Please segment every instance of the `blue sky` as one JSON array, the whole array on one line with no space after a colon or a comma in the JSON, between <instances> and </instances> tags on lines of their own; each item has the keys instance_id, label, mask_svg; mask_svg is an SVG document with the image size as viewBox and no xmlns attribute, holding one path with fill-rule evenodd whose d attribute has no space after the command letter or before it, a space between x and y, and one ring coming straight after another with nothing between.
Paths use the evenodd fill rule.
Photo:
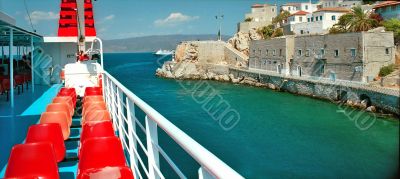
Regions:
<instances>
[{"instance_id":1,"label":"blue sky","mask_svg":"<svg viewBox=\"0 0 400 179\"><path fill-rule=\"evenodd\" d=\"M218 29L218 23L214 15L224 14L222 33L228 35L232 35L236 32L237 22L244 20L244 14L250 11L250 5L257 3L263 3L280 4L286 2L298 2L299 0L223 0L142 0L99 0L94 3L94 11L98 36L105 39L115 39L140 36L174 34L208 34L217 33ZM27 6L32 19L34 27L38 33L47 36L53 36L57 34L57 26L60 0L26 0ZM31 30L24 4L24 0L0 0L0 10L16 18L18 26Z\"/></svg>"}]
</instances>

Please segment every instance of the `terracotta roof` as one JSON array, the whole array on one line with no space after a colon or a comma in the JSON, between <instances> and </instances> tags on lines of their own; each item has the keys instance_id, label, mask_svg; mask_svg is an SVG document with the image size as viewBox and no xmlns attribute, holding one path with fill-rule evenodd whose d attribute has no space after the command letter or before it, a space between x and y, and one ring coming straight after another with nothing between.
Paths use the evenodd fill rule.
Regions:
<instances>
[{"instance_id":1,"label":"terracotta roof","mask_svg":"<svg viewBox=\"0 0 400 179\"><path fill-rule=\"evenodd\" d=\"M253 7L251 8L261 8L267 6L271 6L268 4L255 4L251 6Z\"/></svg>"},{"instance_id":2,"label":"terracotta roof","mask_svg":"<svg viewBox=\"0 0 400 179\"><path fill-rule=\"evenodd\" d=\"M342 12L346 13L351 12L351 10L344 8L336 7L332 7L334 8L321 8L314 12Z\"/></svg>"},{"instance_id":3,"label":"terracotta roof","mask_svg":"<svg viewBox=\"0 0 400 179\"><path fill-rule=\"evenodd\" d=\"M290 15L291 16L301 15L305 15L309 14L309 12L303 11L299 11Z\"/></svg>"},{"instance_id":4,"label":"terracotta roof","mask_svg":"<svg viewBox=\"0 0 400 179\"><path fill-rule=\"evenodd\" d=\"M387 1L380 3L375 6L374 5L374 9L380 8L384 7L389 6L400 4L400 1Z\"/></svg>"}]
</instances>

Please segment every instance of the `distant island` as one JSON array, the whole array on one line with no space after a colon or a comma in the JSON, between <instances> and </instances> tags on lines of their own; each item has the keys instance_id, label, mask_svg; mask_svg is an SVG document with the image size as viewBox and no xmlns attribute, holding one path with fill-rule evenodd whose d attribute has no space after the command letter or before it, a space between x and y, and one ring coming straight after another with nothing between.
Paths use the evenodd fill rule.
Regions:
<instances>
[{"instance_id":1,"label":"distant island","mask_svg":"<svg viewBox=\"0 0 400 179\"><path fill-rule=\"evenodd\" d=\"M124 39L106 40L104 41L104 45L105 53L131 52L151 52L156 51L160 49L170 50L174 50L179 43L183 41L210 40L216 40L218 35L206 34L202 34L200 35L164 35L148 36L129 38ZM225 41L230 37L225 35L221 37Z\"/></svg>"}]
</instances>

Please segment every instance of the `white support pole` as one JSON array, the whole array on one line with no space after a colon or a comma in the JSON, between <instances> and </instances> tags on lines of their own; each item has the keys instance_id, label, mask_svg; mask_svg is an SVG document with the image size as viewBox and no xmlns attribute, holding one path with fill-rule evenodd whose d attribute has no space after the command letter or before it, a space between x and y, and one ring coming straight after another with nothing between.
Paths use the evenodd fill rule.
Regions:
<instances>
[{"instance_id":1,"label":"white support pole","mask_svg":"<svg viewBox=\"0 0 400 179\"><path fill-rule=\"evenodd\" d=\"M32 77L31 81L32 85L31 83L32 87L32 92L33 94L35 90L34 79L34 59L33 61L34 57L33 59L34 53L33 55L34 51L33 36L31 36L31 40L30 44L31 48L31 57L30 55L31 60L30 58L31 64L30 63L31 71L31 79Z\"/></svg>"},{"instance_id":2,"label":"white support pole","mask_svg":"<svg viewBox=\"0 0 400 179\"><path fill-rule=\"evenodd\" d=\"M128 97L126 97L127 112L128 128L128 133L129 147L129 151L133 152L132 153L129 158L132 171L133 171L134 178L139 178L138 171L136 171L134 166L138 166L138 159L135 155L134 150L137 150L137 141L133 134L134 133L136 133L136 123L135 108L134 103L130 101Z\"/></svg>"},{"instance_id":3,"label":"white support pole","mask_svg":"<svg viewBox=\"0 0 400 179\"><path fill-rule=\"evenodd\" d=\"M13 57L13 30L14 29L10 28L9 38L10 38L9 46L9 50L10 68L10 74L9 72L10 78L10 96L11 108L14 108L14 73L13 64L14 66Z\"/></svg>"},{"instance_id":4,"label":"white support pole","mask_svg":"<svg viewBox=\"0 0 400 179\"><path fill-rule=\"evenodd\" d=\"M155 145L158 145L157 122L156 124L153 120L149 119L147 115L146 115L145 119L146 129L147 144L148 160L148 164L149 178L155 179L159 179L160 178L157 173L155 167L159 168L159 154L158 147Z\"/></svg>"},{"instance_id":5,"label":"white support pole","mask_svg":"<svg viewBox=\"0 0 400 179\"><path fill-rule=\"evenodd\" d=\"M121 90L117 87L116 86L117 106L118 104L117 108L118 122L119 124L118 129L119 133L119 137L121 141L124 141L125 138L123 130L124 130L124 126L123 113L123 107L124 107L122 103L123 97ZM116 120L115 117L114 120Z\"/></svg>"}]
</instances>

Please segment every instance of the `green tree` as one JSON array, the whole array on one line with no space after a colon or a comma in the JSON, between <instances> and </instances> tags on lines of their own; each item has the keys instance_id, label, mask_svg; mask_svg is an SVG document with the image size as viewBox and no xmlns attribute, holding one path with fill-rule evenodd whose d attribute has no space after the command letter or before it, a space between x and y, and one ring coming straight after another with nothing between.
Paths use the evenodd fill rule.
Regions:
<instances>
[{"instance_id":1,"label":"green tree","mask_svg":"<svg viewBox=\"0 0 400 179\"><path fill-rule=\"evenodd\" d=\"M387 20L383 22L383 25L387 31L393 31L395 40L395 44L398 45L400 45L400 19L394 18L393 19Z\"/></svg>"},{"instance_id":2,"label":"green tree","mask_svg":"<svg viewBox=\"0 0 400 179\"><path fill-rule=\"evenodd\" d=\"M282 28L279 28L275 29L275 30L271 36L272 38L277 37L283 36L284 35L283 30Z\"/></svg>"},{"instance_id":3,"label":"green tree","mask_svg":"<svg viewBox=\"0 0 400 179\"><path fill-rule=\"evenodd\" d=\"M283 21L286 21L290 15L290 12L288 11L281 11L279 15L277 15L274 19L273 17L272 23L275 25L280 24L278 25L282 26Z\"/></svg>"},{"instance_id":4,"label":"green tree","mask_svg":"<svg viewBox=\"0 0 400 179\"><path fill-rule=\"evenodd\" d=\"M354 32L367 31L374 28L379 26L379 23L375 14L368 12L363 12L365 11L359 6L352 8L351 12L341 16L338 23L334 25L334 26L331 31L334 33L347 32Z\"/></svg>"},{"instance_id":5,"label":"green tree","mask_svg":"<svg viewBox=\"0 0 400 179\"><path fill-rule=\"evenodd\" d=\"M267 39L271 38L272 34L273 36L274 31L274 27L273 25L269 25L258 29L257 32L259 34L264 38L262 39Z\"/></svg>"}]
</instances>

